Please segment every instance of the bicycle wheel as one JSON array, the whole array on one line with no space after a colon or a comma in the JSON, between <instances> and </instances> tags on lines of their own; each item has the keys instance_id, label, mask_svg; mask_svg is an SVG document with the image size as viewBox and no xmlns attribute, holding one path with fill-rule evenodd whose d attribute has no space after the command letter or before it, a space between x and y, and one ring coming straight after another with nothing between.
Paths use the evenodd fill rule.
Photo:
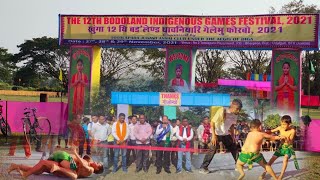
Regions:
<instances>
[{"instance_id":1,"label":"bicycle wheel","mask_svg":"<svg viewBox=\"0 0 320 180\"><path fill-rule=\"evenodd\" d=\"M31 145L31 144L33 140L32 141L33 133L31 131L31 125L30 120L26 119L24 119L23 122L23 129L25 138L27 142L27 143Z\"/></svg>"},{"instance_id":2,"label":"bicycle wheel","mask_svg":"<svg viewBox=\"0 0 320 180\"><path fill-rule=\"evenodd\" d=\"M7 125L6 122L4 118L2 117L0 121L2 121L0 123L1 127L1 131L4 136L10 136L11 134L11 129L8 123Z\"/></svg>"},{"instance_id":3,"label":"bicycle wheel","mask_svg":"<svg viewBox=\"0 0 320 180\"><path fill-rule=\"evenodd\" d=\"M51 134L51 124L49 120L47 119L39 119L37 125L35 125L36 137L36 139L41 147L42 151L46 151L50 138Z\"/></svg>"}]
</instances>

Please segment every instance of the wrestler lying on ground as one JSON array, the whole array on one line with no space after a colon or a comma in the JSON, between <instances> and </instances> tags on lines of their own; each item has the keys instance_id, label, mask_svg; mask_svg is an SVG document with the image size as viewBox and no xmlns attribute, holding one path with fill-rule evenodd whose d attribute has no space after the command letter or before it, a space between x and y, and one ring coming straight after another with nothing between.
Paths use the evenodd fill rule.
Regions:
<instances>
[{"instance_id":1,"label":"wrestler lying on ground","mask_svg":"<svg viewBox=\"0 0 320 180\"><path fill-rule=\"evenodd\" d=\"M73 179L88 177L93 173L98 174L103 173L103 165L99 163L93 162L89 156L80 157L75 148L72 149L72 154L68 154L67 152L63 151L57 151L52 154L47 160L41 160L34 166L20 165L12 163L8 169L8 173L14 170L17 170L21 174L23 178L26 178L32 174L40 175L44 172L51 173L57 176L62 177L67 177Z\"/></svg>"}]
</instances>

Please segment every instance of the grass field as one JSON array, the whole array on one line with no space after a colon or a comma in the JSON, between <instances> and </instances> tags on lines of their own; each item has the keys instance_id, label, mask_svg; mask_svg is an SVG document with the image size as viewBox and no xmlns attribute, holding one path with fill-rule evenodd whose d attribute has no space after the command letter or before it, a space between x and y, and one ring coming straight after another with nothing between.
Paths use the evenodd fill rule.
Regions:
<instances>
[{"instance_id":1,"label":"grass field","mask_svg":"<svg viewBox=\"0 0 320 180\"><path fill-rule=\"evenodd\" d=\"M310 109L309 112L309 116L313 119L320 119L320 109ZM308 109L306 108L302 108L302 115L307 115L308 111Z\"/></svg>"},{"instance_id":2,"label":"grass field","mask_svg":"<svg viewBox=\"0 0 320 180\"><path fill-rule=\"evenodd\" d=\"M40 97L38 96L14 96L4 95L0 95L0 99L4 101L13 101L30 102L40 102ZM48 102L60 102L61 100L61 98L59 97L55 98L57 97L52 98L54 97L48 97ZM63 102L67 102L68 100L68 99L65 95L62 99Z\"/></svg>"}]
</instances>

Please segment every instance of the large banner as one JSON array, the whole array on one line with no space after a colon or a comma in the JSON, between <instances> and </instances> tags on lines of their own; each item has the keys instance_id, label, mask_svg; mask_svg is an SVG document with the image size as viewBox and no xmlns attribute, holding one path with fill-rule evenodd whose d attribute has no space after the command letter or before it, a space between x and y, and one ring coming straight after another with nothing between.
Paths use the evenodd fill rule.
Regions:
<instances>
[{"instance_id":1,"label":"large banner","mask_svg":"<svg viewBox=\"0 0 320 180\"><path fill-rule=\"evenodd\" d=\"M272 92L273 96L272 97L273 103L277 110L281 115L288 114L295 118L299 118L300 102L300 62L301 64L300 55L300 50L273 50L272 66L273 74L272 88Z\"/></svg>"},{"instance_id":2,"label":"large banner","mask_svg":"<svg viewBox=\"0 0 320 180\"><path fill-rule=\"evenodd\" d=\"M167 48L166 71L166 78L168 83L169 89L173 90L174 91L182 93L190 92L191 74L192 61L191 60L191 49L175 48Z\"/></svg>"},{"instance_id":3,"label":"large banner","mask_svg":"<svg viewBox=\"0 0 320 180\"><path fill-rule=\"evenodd\" d=\"M76 115L86 115L90 113L90 83L91 71L92 47L71 47L71 59L70 68L69 91L69 120L76 117Z\"/></svg>"},{"instance_id":4,"label":"large banner","mask_svg":"<svg viewBox=\"0 0 320 180\"><path fill-rule=\"evenodd\" d=\"M182 16L133 15L59 15L60 28L59 34L60 44L78 45L77 44L120 46L126 45L139 46L155 46L180 45L198 47L218 47L241 48L262 48L266 49L277 48L289 48L318 49L318 38L319 14L285 14L283 15L263 15L241 16Z\"/></svg>"}]
</instances>

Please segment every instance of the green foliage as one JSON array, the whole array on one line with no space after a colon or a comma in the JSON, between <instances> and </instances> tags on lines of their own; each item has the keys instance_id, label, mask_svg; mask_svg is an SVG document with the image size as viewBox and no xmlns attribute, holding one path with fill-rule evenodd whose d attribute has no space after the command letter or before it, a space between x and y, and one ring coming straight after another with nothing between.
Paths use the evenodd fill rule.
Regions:
<instances>
[{"instance_id":1,"label":"green foliage","mask_svg":"<svg viewBox=\"0 0 320 180\"><path fill-rule=\"evenodd\" d=\"M69 61L69 48L64 46L59 46L57 38L50 38L45 36L40 38L34 38L31 40L27 40L23 43L17 46L20 48L20 52L14 55L14 60L19 63L23 61L24 65L17 72L14 80L14 84L18 85L21 83L22 86L40 87L40 83L44 80L51 78L59 79L59 68L62 68L63 74L63 82L65 90L67 90L68 79ZM21 79L21 82L18 80Z\"/></svg>"},{"instance_id":2,"label":"green foliage","mask_svg":"<svg viewBox=\"0 0 320 180\"><path fill-rule=\"evenodd\" d=\"M292 126L299 127L300 127L300 125L299 121L294 120L292 123Z\"/></svg>"},{"instance_id":3,"label":"green foliage","mask_svg":"<svg viewBox=\"0 0 320 180\"><path fill-rule=\"evenodd\" d=\"M166 52L161 49L153 48L147 48L142 50L143 54L141 57L142 61L138 66L139 67L145 69L150 73L152 77L159 79L163 79L164 78L165 64L166 56Z\"/></svg>"},{"instance_id":4,"label":"green foliage","mask_svg":"<svg viewBox=\"0 0 320 180\"><path fill-rule=\"evenodd\" d=\"M144 114L149 122L152 121L159 120L160 116L164 115L163 114L163 107L157 106L133 106L132 111L133 114Z\"/></svg>"},{"instance_id":5,"label":"green foliage","mask_svg":"<svg viewBox=\"0 0 320 180\"><path fill-rule=\"evenodd\" d=\"M9 83L0 82L0 90L8 90L12 88L13 87L8 84Z\"/></svg>"},{"instance_id":6,"label":"green foliage","mask_svg":"<svg viewBox=\"0 0 320 180\"><path fill-rule=\"evenodd\" d=\"M16 72L14 79L14 85L19 86L31 87L35 87L35 88L39 87L40 83L40 77L33 68L26 66L22 67Z\"/></svg>"},{"instance_id":7,"label":"green foliage","mask_svg":"<svg viewBox=\"0 0 320 180\"><path fill-rule=\"evenodd\" d=\"M271 114L266 117L268 118L263 121L263 124L265 128L269 128L273 129L279 126L280 125L280 121L281 117L279 114Z\"/></svg>"},{"instance_id":8,"label":"green foliage","mask_svg":"<svg viewBox=\"0 0 320 180\"><path fill-rule=\"evenodd\" d=\"M92 114L98 114L110 116L111 114L111 110L113 107L113 105L111 105L111 101L110 97L109 97L104 89L100 89L100 92L93 95L92 100L90 106L89 112Z\"/></svg>"},{"instance_id":9,"label":"green foliage","mask_svg":"<svg viewBox=\"0 0 320 180\"><path fill-rule=\"evenodd\" d=\"M319 13L319 7L316 7L318 6L313 4L309 5L306 5L303 0L294 0L286 4L280 9L279 13L288 13L292 14L305 13Z\"/></svg>"},{"instance_id":10,"label":"green foliage","mask_svg":"<svg viewBox=\"0 0 320 180\"><path fill-rule=\"evenodd\" d=\"M123 80L118 82L112 89L115 91L119 91L130 92L128 91L135 92L161 92L165 91L164 80L162 79L148 78L140 77L137 77L133 78L123 79Z\"/></svg>"},{"instance_id":11,"label":"green foliage","mask_svg":"<svg viewBox=\"0 0 320 180\"><path fill-rule=\"evenodd\" d=\"M230 51L227 51L227 55L232 65L229 69L228 67L229 75L232 78L242 79L245 80L246 78L247 73L250 72L256 74L260 74L267 73L268 69L268 68L271 64L271 55L269 51L253 50L234 50Z\"/></svg>"},{"instance_id":12,"label":"green foliage","mask_svg":"<svg viewBox=\"0 0 320 180\"><path fill-rule=\"evenodd\" d=\"M11 84L13 79L13 72L16 67L15 62L14 63L12 57L14 56L8 52L7 49L1 48L0 49L0 82L4 82L9 83Z\"/></svg>"},{"instance_id":13,"label":"green foliage","mask_svg":"<svg viewBox=\"0 0 320 180\"><path fill-rule=\"evenodd\" d=\"M197 61L196 68L196 82L203 82L207 83L212 82L216 82L220 78L226 77L226 72L223 68L223 67L226 63L225 59L226 59L225 53L222 52L224 51L218 50L207 50L205 51L199 51L196 56L196 63Z\"/></svg>"},{"instance_id":14,"label":"green foliage","mask_svg":"<svg viewBox=\"0 0 320 180\"><path fill-rule=\"evenodd\" d=\"M201 122L203 117L205 116L201 114L197 114L197 112L192 110L191 107L189 110L182 112L178 107L177 109L177 118L180 118L181 119L185 117L188 119L189 124L190 124L194 127L195 127L199 126Z\"/></svg>"}]
</instances>

